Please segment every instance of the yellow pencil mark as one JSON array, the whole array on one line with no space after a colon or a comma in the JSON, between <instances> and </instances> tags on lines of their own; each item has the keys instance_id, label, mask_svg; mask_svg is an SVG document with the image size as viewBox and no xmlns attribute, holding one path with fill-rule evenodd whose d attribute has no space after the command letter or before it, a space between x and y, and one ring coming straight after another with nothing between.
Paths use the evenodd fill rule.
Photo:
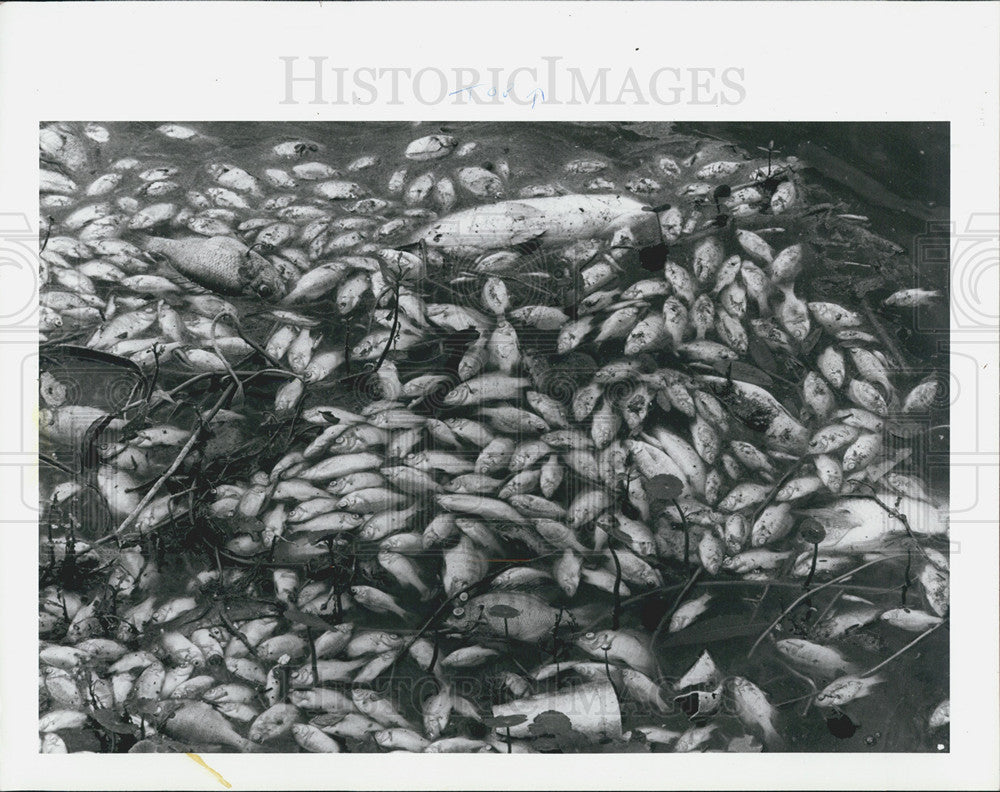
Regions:
<instances>
[{"instance_id":1,"label":"yellow pencil mark","mask_svg":"<svg viewBox=\"0 0 1000 792\"><path fill-rule=\"evenodd\" d=\"M198 754L192 753L186 753L187 756L210 772L226 789L231 789L232 785L218 772L208 765Z\"/></svg>"}]
</instances>

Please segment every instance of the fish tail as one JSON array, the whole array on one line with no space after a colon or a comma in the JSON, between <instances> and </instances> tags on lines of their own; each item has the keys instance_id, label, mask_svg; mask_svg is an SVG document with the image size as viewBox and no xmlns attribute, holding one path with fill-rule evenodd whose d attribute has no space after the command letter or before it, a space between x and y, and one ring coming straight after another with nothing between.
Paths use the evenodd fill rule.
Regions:
<instances>
[{"instance_id":1,"label":"fish tail","mask_svg":"<svg viewBox=\"0 0 1000 792\"><path fill-rule=\"evenodd\" d=\"M769 751L780 752L786 750L786 743L783 737L771 726L763 726L763 740L765 745Z\"/></svg>"},{"instance_id":2,"label":"fish tail","mask_svg":"<svg viewBox=\"0 0 1000 792\"><path fill-rule=\"evenodd\" d=\"M264 752L264 746L249 739L242 739L233 746L243 753L247 753Z\"/></svg>"},{"instance_id":3,"label":"fish tail","mask_svg":"<svg viewBox=\"0 0 1000 792\"><path fill-rule=\"evenodd\" d=\"M160 253L168 253L174 240L172 240L140 233L135 233L131 236L135 241L136 245L147 252Z\"/></svg>"}]
</instances>

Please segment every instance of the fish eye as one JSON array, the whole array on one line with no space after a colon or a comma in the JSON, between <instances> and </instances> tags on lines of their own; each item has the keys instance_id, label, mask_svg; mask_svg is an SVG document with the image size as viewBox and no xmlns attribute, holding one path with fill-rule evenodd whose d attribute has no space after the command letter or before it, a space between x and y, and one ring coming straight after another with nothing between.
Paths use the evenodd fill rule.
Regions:
<instances>
[{"instance_id":1,"label":"fish eye","mask_svg":"<svg viewBox=\"0 0 1000 792\"><path fill-rule=\"evenodd\" d=\"M585 635L585 638L590 639L594 638L596 633L590 632Z\"/></svg>"},{"instance_id":2,"label":"fish eye","mask_svg":"<svg viewBox=\"0 0 1000 792\"><path fill-rule=\"evenodd\" d=\"M469 596L467 592L463 592L458 596L459 601L463 602L463 603L467 601L469 597Z\"/></svg>"},{"instance_id":3,"label":"fish eye","mask_svg":"<svg viewBox=\"0 0 1000 792\"><path fill-rule=\"evenodd\" d=\"M257 292L260 297L267 299L273 296L274 292L271 286L266 283L258 285Z\"/></svg>"},{"instance_id":4,"label":"fish eye","mask_svg":"<svg viewBox=\"0 0 1000 792\"><path fill-rule=\"evenodd\" d=\"M453 611L453 616L458 617L462 617L465 613L465 609L462 607L456 607Z\"/></svg>"}]
</instances>

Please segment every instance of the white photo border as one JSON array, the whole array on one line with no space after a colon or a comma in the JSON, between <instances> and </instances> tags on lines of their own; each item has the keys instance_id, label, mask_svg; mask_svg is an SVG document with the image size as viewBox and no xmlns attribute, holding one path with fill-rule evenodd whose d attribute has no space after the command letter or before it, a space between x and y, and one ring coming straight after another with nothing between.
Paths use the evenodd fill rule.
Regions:
<instances>
[{"instance_id":1,"label":"white photo border","mask_svg":"<svg viewBox=\"0 0 1000 792\"><path fill-rule=\"evenodd\" d=\"M37 247L37 139L39 122L52 120L125 121L507 120L946 121L951 124L953 256L952 372L962 360L961 396L952 405L952 543L951 749L948 754L768 754L500 756L212 754L204 759L236 789L386 789L883 788L994 788L998 787L998 417L998 146L1000 19L997 3L741 2L683 3L634 2L198 3L12 3L0 5L0 250L5 268L0 300L0 359L5 379L0 437L0 485L3 489L0 545L0 789L223 789L207 770L183 755L39 755L37 738L36 497L37 479L37 291L31 267ZM450 95L438 103L379 87L371 104L284 102L284 58L320 57L352 78L363 68L439 69L450 78L456 68L500 69L543 68L551 57L591 78L605 66L618 87L630 67L642 86L666 66L697 82L689 70L711 70L714 81L728 68L735 87L713 104L689 84L672 105L633 92L616 101L459 104ZM568 72L562 70L554 88L566 96Z\"/></svg>"}]
</instances>

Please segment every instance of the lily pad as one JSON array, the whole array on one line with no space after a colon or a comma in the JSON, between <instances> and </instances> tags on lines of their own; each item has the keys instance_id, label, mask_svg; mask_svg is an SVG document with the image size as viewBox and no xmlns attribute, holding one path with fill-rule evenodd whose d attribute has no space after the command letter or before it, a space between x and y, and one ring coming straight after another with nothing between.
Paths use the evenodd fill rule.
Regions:
<instances>
[{"instance_id":1,"label":"lily pad","mask_svg":"<svg viewBox=\"0 0 1000 792\"><path fill-rule=\"evenodd\" d=\"M649 479L644 481L644 487L648 496L652 500L672 500L680 496L683 489L683 484L677 477L669 474L658 474Z\"/></svg>"},{"instance_id":2,"label":"lily pad","mask_svg":"<svg viewBox=\"0 0 1000 792\"><path fill-rule=\"evenodd\" d=\"M138 729L134 724L123 722L114 710L109 708L96 708L90 713L91 717L107 731L119 734L138 735Z\"/></svg>"},{"instance_id":3,"label":"lily pad","mask_svg":"<svg viewBox=\"0 0 1000 792\"><path fill-rule=\"evenodd\" d=\"M813 518L807 518L799 525L799 533L803 540L815 544L823 541L826 536L826 532L824 528L818 521Z\"/></svg>"},{"instance_id":4,"label":"lily pad","mask_svg":"<svg viewBox=\"0 0 1000 792\"><path fill-rule=\"evenodd\" d=\"M572 731L572 723L568 716L555 710L548 710L538 714L534 719L529 727L529 731L535 736L567 734Z\"/></svg>"},{"instance_id":5,"label":"lily pad","mask_svg":"<svg viewBox=\"0 0 1000 792\"><path fill-rule=\"evenodd\" d=\"M523 714L512 714L512 715L489 717L483 719L483 723L486 727L495 729L502 728L507 728L519 725L527 721L527 716Z\"/></svg>"}]
</instances>

